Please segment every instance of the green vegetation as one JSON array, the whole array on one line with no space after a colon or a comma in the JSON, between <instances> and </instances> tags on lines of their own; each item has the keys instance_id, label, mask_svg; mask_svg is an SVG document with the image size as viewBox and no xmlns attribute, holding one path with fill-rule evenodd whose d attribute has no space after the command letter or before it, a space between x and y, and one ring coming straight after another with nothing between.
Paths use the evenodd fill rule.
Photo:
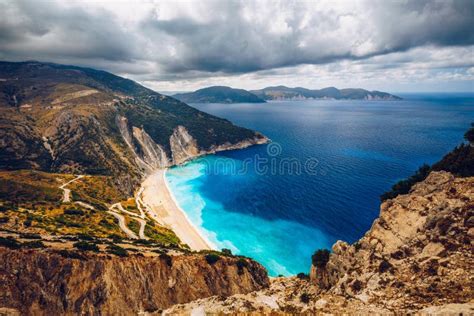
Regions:
<instances>
[{"instance_id":1,"label":"green vegetation","mask_svg":"<svg viewBox=\"0 0 474 316\"><path fill-rule=\"evenodd\" d=\"M464 137L470 144L474 144L474 123L471 123L471 128L465 133Z\"/></svg>"},{"instance_id":2,"label":"green vegetation","mask_svg":"<svg viewBox=\"0 0 474 316\"><path fill-rule=\"evenodd\" d=\"M223 248L221 251L223 255L228 256L233 256L233 255L231 250L226 248Z\"/></svg>"},{"instance_id":3,"label":"green vegetation","mask_svg":"<svg viewBox=\"0 0 474 316\"><path fill-rule=\"evenodd\" d=\"M330 251L326 249L318 249L312 256L312 264L316 267L321 268L325 268L327 263L328 263L330 256Z\"/></svg>"},{"instance_id":4,"label":"green vegetation","mask_svg":"<svg viewBox=\"0 0 474 316\"><path fill-rule=\"evenodd\" d=\"M303 303L308 304L310 302L310 298L311 298L309 294L305 292L306 293L302 293L300 296L300 301Z\"/></svg>"},{"instance_id":5,"label":"green vegetation","mask_svg":"<svg viewBox=\"0 0 474 316\"><path fill-rule=\"evenodd\" d=\"M152 240L164 246L178 246L182 244L180 240L173 231L163 227L157 225L153 220L148 220L145 229L145 235Z\"/></svg>"},{"instance_id":6,"label":"green vegetation","mask_svg":"<svg viewBox=\"0 0 474 316\"><path fill-rule=\"evenodd\" d=\"M425 164L416 171L414 175L410 176L408 179L399 181L394 185L392 186L391 191L382 194L381 199L383 201L388 199L392 199L400 194L407 194L411 188L414 184L424 180L428 175L431 169L430 165Z\"/></svg>"},{"instance_id":7,"label":"green vegetation","mask_svg":"<svg viewBox=\"0 0 474 316\"><path fill-rule=\"evenodd\" d=\"M184 102L191 103L265 103L265 101L254 94L248 91L241 89L234 89L229 87L223 86L214 86L201 89L194 92L186 93L181 93L172 96Z\"/></svg>"},{"instance_id":8,"label":"green vegetation","mask_svg":"<svg viewBox=\"0 0 474 316\"><path fill-rule=\"evenodd\" d=\"M23 233L19 235L22 237L20 238L27 239L41 239L41 236L39 234L31 233Z\"/></svg>"},{"instance_id":9,"label":"green vegetation","mask_svg":"<svg viewBox=\"0 0 474 316\"><path fill-rule=\"evenodd\" d=\"M248 266L248 261L243 258L239 258L236 263L238 269L238 273L239 275L243 274L244 270L244 268L247 268Z\"/></svg>"},{"instance_id":10,"label":"green vegetation","mask_svg":"<svg viewBox=\"0 0 474 316\"><path fill-rule=\"evenodd\" d=\"M401 98L385 92L375 91L370 91L363 89L356 89L352 88L344 89L338 89L334 87L329 87L318 90L313 90L299 87L295 88L291 88L284 86L275 86L273 87L269 87L259 90L254 90L250 91L259 97L266 100L295 99L313 98L316 99L326 98L335 99L356 99L360 100L369 98L369 96L385 100L401 100Z\"/></svg>"},{"instance_id":11,"label":"green vegetation","mask_svg":"<svg viewBox=\"0 0 474 316\"><path fill-rule=\"evenodd\" d=\"M220 260L220 256L218 254L214 253L210 253L206 255L205 254L205 258L207 262L207 263L212 265L216 263L216 262Z\"/></svg>"},{"instance_id":12,"label":"green vegetation","mask_svg":"<svg viewBox=\"0 0 474 316\"><path fill-rule=\"evenodd\" d=\"M164 260L168 267L171 267L173 263L172 257L169 255L165 253L162 253L159 255L160 259Z\"/></svg>"},{"instance_id":13,"label":"green vegetation","mask_svg":"<svg viewBox=\"0 0 474 316\"><path fill-rule=\"evenodd\" d=\"M82 260L86 258L81 254L75 251L72 251L63 249L58 251L58 254L65 258L76 259Z\"/></svg>"},{"instance_id":14,"label":"green vegetation","mask_svg":"<svg viewBox=\"0 0 474 316\"><path fill-rule=\"evenodd\" d=\"M56 202L60 200L63 192L57 187L61 184L56 179L57 174L51 174L39 171L25 170L20 170L18 171L0 171L0 201L7 201L11 204L15 204L29 202L41 202L45 203L50 202ZM4 204L3 212L8 207Z\"/></svg>"},{"instance_id":15,"label":"green vegetation","mask_svg":"<svg viewBox=\"0 0 474 316\"><path fill-rule=\"evenodd\" d=\"M418 169L415 174L404 180L402 180L392 186L391 190L381 195L381 201L394 198L399 195L409 193L413 185L424 180L428 176L431 171L446 171L462 177L474 176L474 123L472 123L470 129L465 133L464 137L468 143L464 143L458 146L439 161L431 166L425 164Z\"/></svg>"},{"instance_id":16,"label":"green vegetation","mask_svg":"<svg viewBox=\"0 0 474 316\"><path fill-rule=\"evenodd\" d=\"M31 249L46 248L45 244L41 241L40 240L36 240L34 241L26 242L22 244L22 248L23 247Z\"/></svg>"},{"instance_id":17,"label":"green vegetation","mask_svg":"<svg viewBox=\"0 0 474 316\"><path fill-rule=\"evenodd\" d=\"M12 249L17 249L21 248L21 243L20 243L15 239L13 237L9 237L5 238L4 237L0 237L0 246L6 247Z\"/></svg>"},{"instance_id":18,"label":"green vegetation","mask_svg":"<svg viewBox=\"0 0 474 316\"><path fill-rule=\"evenodd\" d=\"M75 209L66 209L65 211L64 209L64 214L67 215L76 215L81 216L85 214L85 212L81 210Z\"/></svg>"},{"instance_id":19,"label":"green vegetation","mask_svg":"<svg viewBox=\"0 0 474 316\"><path fill-rule=\"evenodd\" d=\"M301 272L297 274L297 278L301 280L309 280L309 275L305 273Z\"/></svg>"},{"instance_id":20,"label":"green vegetation","mask_svg":"<svg viewBox=\"0 0 474 316\"><path fill-rule=\"evenodd\" d=\"M97 245L93 243L82 241L80 241L73 244L73 247L77 248L78 250L85 251L89 251L98 252L100 251Z\"/></svg>"},{"instance_id":21,"label":"green vegetation","mask_svg":"<svg viewBox=\"0 0 474 316\"><path fill-rule=\"evenodd\" d=\"M138 236L139 234L140 226L139 222L131 217L128 216L126 217L127 221L127 227Z\"/></svg>"},{"instance_id":22,"label":"green vegetation","mask_svg":"<svg viewBox=\"0 0 474 316\"><path fill-rule=\"evenodd\" d=\"M111 244L112 245L108 245L106 249L108 253L110 253L121 257L125 257L129 255L128 254L127 250L117 245Z\"/></svg>"}]
</instances>

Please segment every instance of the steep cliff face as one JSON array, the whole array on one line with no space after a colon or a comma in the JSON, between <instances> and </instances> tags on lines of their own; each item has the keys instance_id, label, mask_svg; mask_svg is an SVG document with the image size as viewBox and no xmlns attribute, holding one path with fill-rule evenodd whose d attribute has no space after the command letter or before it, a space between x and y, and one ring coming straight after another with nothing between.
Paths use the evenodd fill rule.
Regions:
<instances>
[{"instance_id":1,"label":"steep cliff face","mask_svg":"<svg viewBox=\"0 0 474 316\"><path fill-rule=\"evenodd\" d=\"M268 286L269 282L266 272L262 266L248 259L246 267L238 268L236 258L224 257L212 265L206 262L202 255L185 255L166 257L154 257L132 256L125 258L95 255L88 255L84 260L65 258L52 252L33 250L10 250L0 247L0 307L18 311L23 315L75 315L79 314L90 315L130 315L142 312L157 312L172 305L214 295L226 296L258 290Z\"/></svg>"},{"instance_id":2,"label":"steep cliff face","mask_svg":"<svg viewBox=\"0 0 474 316\"><path fill-rule=\"evenodd\" d=\"M182 126L179 126L174 129L173 133L170 138L170 146L172 154L173 162L175 164L180 164L190 159L199 155L199 151L196 140L190 135L186 128Z\"/></svg>"},{"instance_id":3,"label":"steep cliff face","mask_svg":"<svg viewBox=\"0 0 474 316\"><path fill-rule=\"evenodd\" d=\"M170 165L170 161L163 147L157 144L147 133L143 128L139 128L135 126L130 127L127 118L123 116L117 115L116 120L116 124L124 141L131 152L135 161L145 174L153 171L154 170L164 168Z\"/></svg>"},{"instance_id":4,"label":"steep cliff face","mask_svg":"<svg viewBox=\"0 0 474 316\"><path fill-rule=\"evenodd\" d=\"M166 148L156 143L143 127L139 128L131 125L126 117L118 115L116 119L116 123L119 130L124 141L133 154L135 161L146 175L157 169L165 168L174 165L178 165L200 156L226 150L239 149L258 144L263 144L269 141L267 138L258 134L254 137L235 143L227 142L217 145L213 145L208 149L200 147L196 139L190 133L186 127L179 125L174 129L172 134L169 138L169 142L165 144Z\"/></svg>"},{"instance_id":5,"label":"steep cliff face","mask_svg":"<svg viewBox=\"0 0 474 316\"><path fill-rule=\"evenodd\" d=\"M415 185L409 194L399 196L382 204L379 218L375 220L371 229L353 246L339 240L333 247L333 251L325 268L320 269L313 267L311 278L322 288L329 288L329 293L355 298L371 303L384 300L383 304L395 308L415 309L428 304L457 303L468 302L474 298L472 274L468 273L474 264L472 249L474 233L474 178L457 178L446 172L432 172L424 181Z\"/></svg>"}]
</instances>

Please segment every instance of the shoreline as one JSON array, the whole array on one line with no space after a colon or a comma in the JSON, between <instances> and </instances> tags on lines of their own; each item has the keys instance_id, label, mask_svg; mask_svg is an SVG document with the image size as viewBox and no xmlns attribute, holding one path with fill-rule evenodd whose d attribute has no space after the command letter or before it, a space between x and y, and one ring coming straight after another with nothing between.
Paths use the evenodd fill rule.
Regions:
<instances>
[{"instance_id":1,"label":"shoreline","mask_svg":"<svg viewBox=\"0 0 474 316\"><path fill-rule=\"evenodd\" d=\"M172 230L180 239L182 243L186 244L193 250L213 250L212 244L201 234L198 228L194 225L185 212L181 209L167 183L166 178L166 169L161 169L154 172L145 179L142 184L143 189L142 196L143 201L150 206L152 215L157 220Z\"/></svg>"}]
</instances>

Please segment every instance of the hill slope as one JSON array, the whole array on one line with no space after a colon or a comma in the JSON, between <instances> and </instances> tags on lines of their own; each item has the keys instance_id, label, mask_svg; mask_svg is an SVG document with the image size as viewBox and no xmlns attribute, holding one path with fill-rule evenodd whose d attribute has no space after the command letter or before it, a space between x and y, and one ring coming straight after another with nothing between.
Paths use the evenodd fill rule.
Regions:
<instances>
[{"instance_id":1,"label":"hill slope","mask_svg":"<svg viewBox=\"0 0 474 316\"><path fill-rule=\"evenodd\" d=\"M33 169L64 173L81 173L113 176L115 183L122 191L130 193L142 175L154 169L181 163L196 156L221 150L244 147L253 144L266 142L266 138L261 134L234 125L228 121L197 110L175 99L159 94L136 83L104 71L80 67L34 62L0 62L0 169Z\"/></svg>"},{"instance_id":2,"label":"hill slope","mask_svg":"<svg viewBox=\"0 0 474 316\"><path fill-rule=\"evenodd\" d=\"M284 86L277 86L273 87L269 87L259 90L251 90L252 93L265 100L294 100L317 99L341 99L364 100L400 100L401 98L384 92L376 91L370 91L362 89L339 89L332 87L330 87L318 90L312 90L301 87L291 88Z\"/></svg>"},{"instance_id":3,"label":"hill slope","mask_svg":"<svg viewBox=\"0 0 474 316\"><path fill-rule=\"evenodd\" d=\"M182 93L173 95L173 97L178 99L184 102L193 103L265 103L265 100L258 97L252 93L242 89L234 89L229 87L223 86L213 86L198 90L194 92L186 93Z\"/></svg>"}]
</instances>

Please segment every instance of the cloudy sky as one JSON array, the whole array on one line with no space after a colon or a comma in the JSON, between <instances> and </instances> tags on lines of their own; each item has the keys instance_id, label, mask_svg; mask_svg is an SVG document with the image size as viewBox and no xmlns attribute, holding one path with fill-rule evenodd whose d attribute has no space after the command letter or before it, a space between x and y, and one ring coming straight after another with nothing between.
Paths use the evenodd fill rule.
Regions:
<instances>
[{"instance_id":1,"label":"cloudy sky","mask_svg":"<svg viewBox=\"0 0 474 316\"><path fill-rule=\"evenodd\" d=\"M0 0L0 60L37 60L88 66L102 69L131 78L158 91L187 91L216 84L248 89L261 88L271 85L303 86L308 88L337 87L360 87L391 92L409 91L474 91L474 0L426 1L422 0L404 1L375 0L365 1L213 1L42 1Z\"/></svg>"}]
</instances>

